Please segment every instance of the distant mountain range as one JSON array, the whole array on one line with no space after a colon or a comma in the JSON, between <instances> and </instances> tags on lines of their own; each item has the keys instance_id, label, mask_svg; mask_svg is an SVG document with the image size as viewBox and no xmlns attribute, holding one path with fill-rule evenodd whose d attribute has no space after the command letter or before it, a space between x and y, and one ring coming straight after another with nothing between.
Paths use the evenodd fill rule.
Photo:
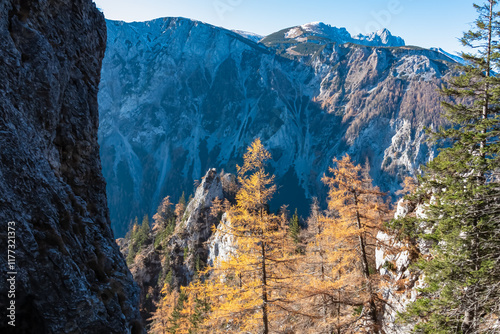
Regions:
<instances>
[{"instance_id":1,"label":"distant mountain range","mask_svg":"<svg viewBox=\"0 0 500 334\"><path fill-rule=\"evenodd\" d=\"M351 36L346 30L321 23L313 23L285 29L265 37L239 31L232 31L184 18L163 18L151 21L128 23L107 20L108 42L103 65L99 96L100 118L99 141L112 223L116 236L124 236L132 217L155 213L160 199L169 194L175 202L183 191L192 192L194 180L199 180L211 166L234 173L247 146L255 137L260 137L273 156L272 171L276 174L279 191L271 205L274 209L284 202L298 208L303 215L308 214L309 200L314 195L324 200L326 192L320 181L333 158L348 153L359 163L369 162L373 179L385 191L395 191L406 174L413 174L436 153L424 140L424 127L434 127L442 124L440 102L442 98L437 91L444 79L452 75L457 60L442 52L415 47L406 46L402 38L393 36L386 29L366 36Z\"/></svg>"}]
</instances>

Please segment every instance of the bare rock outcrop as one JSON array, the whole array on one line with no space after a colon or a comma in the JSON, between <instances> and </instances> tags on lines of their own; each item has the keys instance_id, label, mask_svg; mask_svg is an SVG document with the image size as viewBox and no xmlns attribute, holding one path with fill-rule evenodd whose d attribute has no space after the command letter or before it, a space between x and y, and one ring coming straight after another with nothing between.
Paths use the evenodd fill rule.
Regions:
<instances>
[{"instance_id":1,"label":"bare rock outcrop","mask_svg":"<svg viewBox=\"0 0 500 334\"><path fill-rule=\"evenodd\" d=\"M212 202L216 199L223 199L223 189L220 176L215 169L210 169L205 176L196 191L195 195L188 205L185 212L184 217L171 238L168 243L168 247L170 256L170 267L174 274L180 285L186 285L191 281L196 270L196 263L200 261L206 262L208 255L208 250L206 245L204 244L212 234L212 226L218 223L218 218L213 216L211 213Z\"/></svg>"},{"instance_id":2,"label":"bare rock outcrop","mask_svg":"<svg viewBox=\"0 0 500 334\"><path fill-rule=\"evenodd\" d=\"M3 254L0 258L2 281L0 285L0 308L4 311L15 300L15 328L7 324L3 315L0 325L0 333L142 333L138 308L138 290L114 240L111 228L97 140L98 120L97 94L106 39L106 29L104 19L91 0L9 0L0 2L0 121L0 248ZM4 274L14 271L15 298L8 298L8 292L13 285L7 284ZM15 241L15 258L7 258L7 238ZM10 226L15 234L8 235Z\"/></svg>"},{"instance_id":3,"label":"bare rock outcrop","mask_svg":"<svg viewBox=\"0 0 500 334\"><path fill-rule=\"evenodd\" d=\"M161 290L166 282L174 288L187 285L192 281L198 270L202 269L209 260L209 240L213 234L212 227L219 225L220 215L213 215L212 209L213 203L216 199L234 201L235 175L218 173L216 169L209 169L186 208L183 215L176 218L176 226L172 234L165 237L164 233L166 226L153 226L146 243L136 254L129 266L132 274L141 289L141 312L143 320L147 323L156 308L155 303L159 300ZM116 240L125 258L129 251L131 241L127 238Z\"/></svg>"},{"instance_id":4,"label":"bare rock outcrop","mask_svg":"<svg viewBox=\"0 0 500 334\"><path fill-rule=\"evenodd\" d=\"M410 303L415 301L418 295L418 289L424 286L424 279L420 272L412 268L411 266L419 255L424 254L428 254L431 245L421 240L414 244L407 243L397 240L393 235L380 231L377 236L378 244L375 255L376 261L376 266L385 284L382 292L386 303L382 316L381 321L383 328L385 334L403 334L412 332L413 325L398 322L397 316L398 312L403 312ZM413 215L419 218L425 218L425 213L421 205L417 205L414 203L401 199L398 203L395 214L395 218L402 218Z\"/></svg>"}]
</instances>

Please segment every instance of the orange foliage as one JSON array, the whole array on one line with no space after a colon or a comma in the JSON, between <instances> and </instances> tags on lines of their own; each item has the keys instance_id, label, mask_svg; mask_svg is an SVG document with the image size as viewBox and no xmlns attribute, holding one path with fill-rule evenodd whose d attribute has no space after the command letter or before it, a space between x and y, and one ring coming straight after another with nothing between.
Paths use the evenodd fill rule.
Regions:
<instances>
[{"instance_id":1,"label":"orange foliage","mask_svg":"<svg viewBox=\"0 0 500 334\"><path fill-rule=\"evenodd\" d=\"M268 333L282 321L287 312L289 297L294 293L289 283L292 275L290 268L295 257L286 245L288 243L287 232L278 216L267 212L267 204L277 187L273 183L274 176L270 176L265 170L265 162L272 157L264 148L258 138L248 149L244 157L244 165L238 168L238 181L242 185L236 195L237 204L227 212L230 224L220 226L218 232L230 235L235 242L235 250L224 259L220 259L211 267L206 270L211 276L205 283L192 287L193 291L204 291L210 300L211 311L205 324L216 332L235 333L248 332L255 333L259 332Z\"/></svg>"},{"instance_id":2,"label":"orange foliage","mask_svg":"<svg viewBox=\"0 0 500 334\"><path fill-rule=\"evenodd\" d=\"M379 297L377 293L378 278L373 267L375 238L387 208L382 199L383 193L372 186L368 173L352 163L348 155L341 160L332 160L337 167L329 169L333 177L324 176L323 181L329 188L329 215L319 214L316 209L310 219L310 227L313 236L308 248L307 262L303 264L307 283L302 292L306 301L303 306L311 313L324 318L316 330L350 333L360 332L360 320L365 321L364 327L374 333L378 331L376 321Z\"/></svg>"}]
</instances>

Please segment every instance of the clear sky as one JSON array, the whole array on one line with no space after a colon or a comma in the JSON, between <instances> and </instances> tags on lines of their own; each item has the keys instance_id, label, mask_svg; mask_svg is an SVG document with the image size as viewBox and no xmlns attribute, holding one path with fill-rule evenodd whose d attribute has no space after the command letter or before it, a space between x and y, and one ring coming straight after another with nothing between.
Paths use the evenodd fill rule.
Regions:
<instances>
[{"instance_id":1,"label":"clear sky","mask_svg":"<svg viewBox=\"0 0 500 334\"><path fill-rule=\"evenodd\" d=\"M383 28L388 28L392 34L403 37L408 45L415 45L423 47L440 47L449 52L465 51L458 41L464 31L469 29L477 15L472 5L475 0L271 0L94 0L108 19L129 21L145 21L160 17L175 17L179 16L198 20L226 28L243 30L265 35L285 28L310 22L321 21L333 26L344 27L353 35L360 33L365 34ZM480 4L482 0L476 0Z\"/></svg>"}]
</instances>

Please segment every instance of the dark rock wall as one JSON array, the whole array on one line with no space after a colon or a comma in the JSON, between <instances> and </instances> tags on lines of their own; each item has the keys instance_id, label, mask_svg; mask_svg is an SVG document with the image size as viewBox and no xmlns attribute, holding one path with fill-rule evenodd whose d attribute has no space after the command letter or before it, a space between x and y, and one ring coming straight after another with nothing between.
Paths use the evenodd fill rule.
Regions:
<instances>
[{"instance_id":1,"label":"dark rock wall","mask_svg":"<svg viewBox=\"0 0 500 334\"><path fill-rule=\"evenodd\" d=\"M98 119L97 93L100 77L101 62L104 55L106 36L104 17L90 0L2 0L0 4L0 269L2 276L0 286L0 306L3 315L9 302L5 275L9 270L7 263L7 242L8 222L15 222L16 316L16 333L137 333L142 332L138 310L138 290L115 243L111 229L97 141ZM13 330L2 315L0 333Z\"/></svg>"}]
</instances>

